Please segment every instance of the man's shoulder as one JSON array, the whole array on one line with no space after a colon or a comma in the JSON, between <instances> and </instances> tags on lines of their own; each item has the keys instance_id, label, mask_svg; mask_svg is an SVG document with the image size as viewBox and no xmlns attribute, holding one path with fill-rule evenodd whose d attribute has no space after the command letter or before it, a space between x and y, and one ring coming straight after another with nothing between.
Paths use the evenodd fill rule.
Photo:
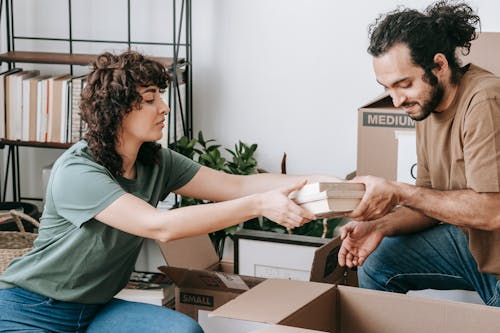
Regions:
<instances>
[{"instance_id":1,"label":"man's shoulder","mask_svg":"<svg viewBox=\"0 0 500 333\"><path fill-rule=\"evenodd\" d=\"M464 93L474 100L478 101L491 98L500 98L500 77L478 66L471 64L469 69L466 73L462 78L465 89Z\"/></svg>"}]
</instances>

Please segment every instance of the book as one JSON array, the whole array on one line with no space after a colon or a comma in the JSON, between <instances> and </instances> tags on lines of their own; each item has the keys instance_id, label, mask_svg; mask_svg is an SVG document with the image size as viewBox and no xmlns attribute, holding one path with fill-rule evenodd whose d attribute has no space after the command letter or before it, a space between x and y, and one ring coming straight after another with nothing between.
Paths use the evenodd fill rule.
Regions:
<instances>
[{"instance_id":1,"label":"book","mask_svg":"<svg viewBox=\"0 0 500 333\"><path fill-rule=\"evenodd\" d=\"M303 208L314 214L319 218L340 216L344 213L351 211L359 204L365 192L365 186L361 183L335 182L315 182L306 185L301 189L290 194L290 198Z\"/></svg>"},{"instance_id":2,"label":"book","mask_svg":"<svg viewBox=\"0 0 500 333\"><path fill-rule=\"evenodd\" d=\"M14 73L19 72L23 69L18 68L14 68L1 73L0 74L0 138L6 138L6 96L7 98L6 89L7 89L6 84L6 77Z\"/></svg>"},{"instance_id":3,"label":"book","mask_svg":"<svg viewBox=\"0 0 500 333\"><path fill-rule=\"evenodd\" d=\"M304 185L301 189L290 194L291 199L298 203L319 200L331 197L361 198L364 194L365 188L364 184L360 183L334 182L314 182Z\"/></svg>"},{"instance_id":4,"label":"book","mask_svg":"<svg viewBox=\"0 0 500 333\"><path fill-rule=\"evenodd\" d=\"M49 106L47 122L47 142L64 142L61 136L61 123L64 121L66 112L65 105L63 102L63 96L67 88L66 89L65 81L70 80L72 76L69 74L64 74L56 77L50 78L48 82L49 86Z\"/></svg>"},{"instance_id":5,"label":"book","mask_svg":"<svg viewBox=\"0 0 500 333\"><path fill-rule=\"evenodd\" d=\"M32 70L30 71L22 71L8 76L6 82L7 89L6 90L7 101L6 106L6 138L10 140L22 140L23 117L22 119L23 111L23 80L25 80L40 74L39 70Z\"/></svg>"},{"instance_id":6,"label":"book","mask_svg":"<svg viewBox=\"0 0 500 333\"><path fill-rule=\"evenodd\" d=\"M301 207L314 214L318 218L324 218L340 216L355 209L361 200L361 198L337 197L333 197L314 201L306 202L300 204Z\"/></svg>"},{"instance_id":7,"label":"book","mask_svg":"<svg viewBox=\"0 0 500 333\"><path fill-rule=\"evenodd\" d=\"M115 297L123 300L146 303L162 306L166 306L171 303L175 296L175 286L172 280L169 279L165 274L153 272L148 272L134 271L132 274L126 287L121 290Z\"/></svg>"},{"instance_id":8,"label":"book","mask_svg":"<svg viewBox=\"0 0 500 333\"><path fill-rule=\"evenodd\" d=\"M86 74L81 76L75 77L71 80L70 102L71 106L68 116L68 121L72 124L68 127L69 131L68 136L69 142L76 142L80 140L86 131L86 125L81 118L80 104L81 98L81 93L86 84Z\"/></svg>"}]
</instances>

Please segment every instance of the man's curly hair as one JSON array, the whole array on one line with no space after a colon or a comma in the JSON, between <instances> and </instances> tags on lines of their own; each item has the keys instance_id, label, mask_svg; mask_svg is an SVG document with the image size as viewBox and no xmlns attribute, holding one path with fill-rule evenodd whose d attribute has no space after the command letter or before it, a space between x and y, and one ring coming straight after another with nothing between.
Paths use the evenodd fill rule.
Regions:
<instances>
[{"instance_id":1,"label":"man's curly hair","mask_svg":"<svg viewBox=\"0 0 500 333\"><path fill-rule=\"evenodd\" d=\"M369 27L370 43L368 51L371 55L377 57L386 53L393 46L398 43L405 44L410 50L413 63L423 68L425 72L425 76L432 81L437 80L431 71L435 68L434 57L437 53L445 54L452 73L452 82L457 84L460 74L460 63L456 54L456 49L461 49L464 55L469 53L472 41L477 37L476 28L480 26L480 18L467 3L456 3L449 1L440 1L428 7L422 12L406 8L401 8L378 17L376 21Z\"/></svg>"},{"instance_id":2,"label":"man's curly hair","mask_svg":"<svg viewBox=\"0 0 500 333\"><path fill-rule=\"evenodd\" d=\"M127 51L119 55L114 55L108 52L99 55L92 65L92 69L87 78L87 84L82 93L80 106L83 120L88 124L88 130L84 137L95 160L107 168L113 175L118 176L123 174L122 159L115 149L118 139L118 135L124 116L131 111L134 105L140 107L143 98L137 91L138 87L157 86L161 91L167 87L169 80L169 76L164 66L157 61L147 58L135 51ZM159 157L160 145L154 142L145 142L140 148L137 159L142 162L148 164L158 163Z\"/></svg>"}]
</instances>

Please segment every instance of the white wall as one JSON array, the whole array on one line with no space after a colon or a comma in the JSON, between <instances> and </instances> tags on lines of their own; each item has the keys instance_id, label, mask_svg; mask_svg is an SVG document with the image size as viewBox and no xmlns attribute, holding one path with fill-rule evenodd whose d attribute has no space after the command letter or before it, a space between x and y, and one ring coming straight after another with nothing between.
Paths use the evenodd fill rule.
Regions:
<instances>
[{"instance_id":1,"label":"white wall","mask_svg":"<svg viewBox=\"0 0 500 333\"><path fill-rule=\"evenodd\" d=\"M393 9L400 4L422 9L432 2L422 0L402 1L263 0L193 0L193 21L194 117L195 133L201 129L207 138L213 138L229 148L239 140L259 144L257 156L260 166L270 171L279 172L283 151L288 155L288 174L325 173L343 177L356 168L356 152L357 108L380 93L382 89L375 83L370 57L366 54L368 25L382 12ZM126 1L72 0L76 15L74 37L106 38L126 38L124 27ZM16 31L21 32L65 36L67 29L64 20L45 19L48 17L66 18L66 0L16 0ZM134 12L132 33L134 38L162 41L171 33L170 15L171 0L136 0L131 2ZM500 3L489 0L477 0L469 3L478 10L482 20L483 31L500 31L499 11ZM103 49L120 50L120 45L78 45L76 52L99 51ZM144 52L171 52L167 47L143 48ZM35 195L39 188L28 189L29 195ZM43 163L33 171L41 173ZM60 49L61 45L54 45L53 49ZM6 47L0 43L3 52Z\"/></svg>"},{"instance_id":2,"label":"white wall","mask_svg":"<svg viewBox=\"0 0 500 333\"><path fill-rule=\"evenodd\" d=\"M195 127L204 131L206 137L216 138L225 145L231 145L239 139L259 144L258 159L263 168L279 173L282 153L287 152L288 173L297 174L316 172L343 176L356 169L357 108L382 92L372 73L371 60L366 51L368 43L367 30L378 14L393 9L400 4L423 9L432 1L400 1L394 0L372 1L292 0L194 0L193 39L195 74L194 82L195 104ZM470 3L482 17L483 31L500 31L499 11L500 3L489 0L478 0Z\"/></svg>"}]
</instances>

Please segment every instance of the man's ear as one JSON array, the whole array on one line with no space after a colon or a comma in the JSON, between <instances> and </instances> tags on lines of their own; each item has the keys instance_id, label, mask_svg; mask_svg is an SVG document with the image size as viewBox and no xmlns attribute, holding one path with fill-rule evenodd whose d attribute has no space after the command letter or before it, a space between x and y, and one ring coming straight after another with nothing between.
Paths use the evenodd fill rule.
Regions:
<instances>
[{"instance_id":1,"label":"man's ear","mask_svg":"<svg viewBox=\"0 0 500 333\"><path fill-rule=\"evenodd\" d=\"M437 53L434 57L435 68L431 71L438 77L443 77L449 70L448 62L446 57L445 55L441 53Z\"/></svg>"}]
</instances>

